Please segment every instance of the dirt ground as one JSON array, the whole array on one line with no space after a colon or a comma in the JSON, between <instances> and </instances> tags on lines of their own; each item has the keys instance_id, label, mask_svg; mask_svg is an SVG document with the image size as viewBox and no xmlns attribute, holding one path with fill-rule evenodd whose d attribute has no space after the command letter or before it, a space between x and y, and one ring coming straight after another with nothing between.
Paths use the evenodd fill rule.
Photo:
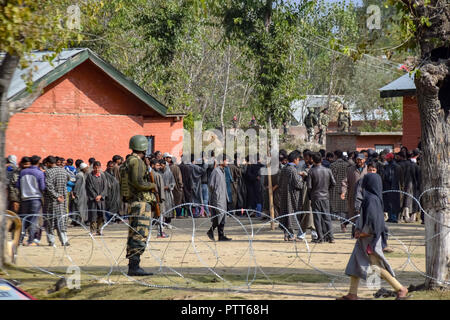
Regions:
<instances>
[{"instance_id":1,"label":"dirt ground","mask_svg":"<svg viewBox=\"0 0 450 320\"><path fill-rule=\"evenodd\" d=\"M156 238L156 228L152 231L148 249L142 257L141 266L156 275L142 278L131 278L126 276L128 262L125 258L127 228L125 224L112 224L105 227L103 236L91 237L86 229L71 226L68 231L70 246L65 248L58 243L55 247L48 247L44 232L41 245L37 247L19 247L17 268L9 269L7 278L14 278L21 282L21 286L40 298L91 299L333 299L347 293L349 280L343 273L355 243L350 234L341 232L337 221L333 221L336 243L314 244L310 242L311 236L307 235L307 241L285 242L281 230L277 227L272 231L269 223L256 218L229 217L225 229L227 235L234 240L227 242L211 242L205 234L210 226L209 219L203 218L194 219L188 218L172 220L173 230L165 229L170 236L166 239ZM424 283L425 259L424 226L419 224L388 224L390 234L389 245L395 252L385 255L396 272L397 279L406 286ZM81 273L80 290L68 290L48 296L47 289L61 276L70 277L74 271L69 266L79 266ZM363 298L372 298L376 290L361 280L359 295ZM391 289L386 282L381 281L381 287Z\"/></svg>"}]
</instances>

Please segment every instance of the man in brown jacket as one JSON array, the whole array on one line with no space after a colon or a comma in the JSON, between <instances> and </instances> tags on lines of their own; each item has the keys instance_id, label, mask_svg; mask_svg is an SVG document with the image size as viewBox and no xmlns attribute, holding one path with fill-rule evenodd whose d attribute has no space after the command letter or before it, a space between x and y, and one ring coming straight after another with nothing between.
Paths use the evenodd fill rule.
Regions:
<instances>
[{"instance_id":1,"label":"man in brown jacket","mask_svg":"<svg viewBox=\"0 0 450 320\"><path fill-rule=\"evenodd\" d=\"M348 204L347 206L348 210L347 215L347 219L354 223L354 219L352 219L355 215L355 203L356 187L358 180L364 177L367 173L367 168L365 164L366 160L364 154L361 153L356 156L356 164L349 167L347 171L347 176L342 181L341 199L343 200L347 197ZM346 225L350 222L344 222L341 226L342 231L346 233ZM354 227L352 227L352 238L354 233Z\"/></svg>"}]
</instances>

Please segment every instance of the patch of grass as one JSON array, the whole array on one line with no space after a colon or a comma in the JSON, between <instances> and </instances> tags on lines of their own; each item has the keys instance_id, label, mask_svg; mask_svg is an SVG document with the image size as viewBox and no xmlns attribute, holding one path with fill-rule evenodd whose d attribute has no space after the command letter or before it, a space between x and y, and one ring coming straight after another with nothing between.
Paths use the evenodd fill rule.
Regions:
<instances>
[{"instance_id":1,"label":"patch of grass","mask_svg":"<svg viewBox=\"0 0 450 320\"><path fill-rule=\"evenodd\" d=\"M280 274L276 275L269 275L269 278L273 281L269 281L272 282L289 284L302 282L305 283L329 283L331 279L327 276L322 274ZM265 277L264 280L268 281Z\"/></svg>"},{"instance_id":2,"label":"patch of grass","mask_svg":"<svg viewBox=\"0 0 450 320\"><path fill-rule=\"evenodd\" d=\"M150 300L197 299L201 300L212 299L249 299L253 297L247 293L239 293L233 290L227 291L222 281L213 275L190 275L185 279L191 282L186 288L186 282L178 277L155 275L150 278L151 283L162 285L174 286L174 283L180 283L180 289L146 287L132 283L119 283L110 285L105 283L101 283L82 274L81 289L70 289L66 287L56 292L48 293L48 290L53 288L58 279L57 277L35 270L17 267L9 266L4 278L18 281L20 287L38 299L49 300L71 299L84 300L96 300L107 299L116 300L133 299L137 300L141 299ZM272 284L283 285L289 285L301 283L326 283L330 281L329 277L319 274L271 274L268 279L260 275L251 283L254 285L267 286L269 291ZM245 286L247 275L224 275L223 277L233 286ZM215 289L226 291L210 291ZM254 279L250 276L249 280Z\"/></svg>"},{"instance_id":3,"label":"patch of grass","mask_svg":"<svg viewBox=\"0 0 450 320\"><path fill-rule=\"evenodd\" d=\"M249 276L248 281L254 284L262 285L283 284L295 284L300 282L307 283L327 283L331 280L328 276L320 274L269 274L268 279L264 276L258 275L254 280L252 275ZM212 275L202 276L204 275L189 275L188 279L189 278L195 281L202 283L217 283L221 285L222 281L216 277ZM247 283L247 275L224 275L223 278L234 285L243 284Z\"/></svg>"},{"instance_id":4,"label":"patch of grass","mask_svg":"<svg viewBox=\"0 0 450 320\"><path fill-rule=\"evenodd\" d=\"M268 274L270 280L260 275L251 283L261 291L269 290L265 293L259 293L256 297L254 292L237 291L233 289L228 290L228 286L212 275L189 275L186 280L190 280L191 284L186 287L186 283L174 276L171 280L178 279L181 288L159 288L147 287L128 282L123 276L120 281L124 282L111 285L99 282L82 275L81 289L70 289L66 287L57 292L48 294L48 289L53 288L58 278L54 276L36 271L10 266L2 277L8 280L18 280L20 287L38 299L47 300L73 299L78 300L178 300L203 300L214 299L221 300L234 299L238 300L253 299L280 299L270 291L273 284L284 286L289 290L301 283L319 284L328 283L331 279L326 275L314 273L294 274ZM415 291L410 293L410 300L450 300L450 291L434 290L432 291ZM245 286L246 280L246 275L225 275L224 278L230 283L232 287ZM174 285L167 276L155 275L146 280L163 285Z\"/></svg>"},{"instance_id":5,"label":"patch of grass","mask_svg":"<svg viewBox=\"0 0 450 320\"><path fill-rule=\"evenodd\" d=\"M450 290L425 290L423 291L415 291L410 293L409 295L411 300L450 300Z\"/></svg>"}]
</instances>

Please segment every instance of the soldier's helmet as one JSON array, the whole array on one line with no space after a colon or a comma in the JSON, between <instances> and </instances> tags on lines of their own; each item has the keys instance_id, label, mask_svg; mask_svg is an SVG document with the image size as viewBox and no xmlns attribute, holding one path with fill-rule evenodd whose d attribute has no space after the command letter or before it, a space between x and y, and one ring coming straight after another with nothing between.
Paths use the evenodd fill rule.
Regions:
<instances>
[{"instance_id":1,"label":"soldier's helmet","mask_svg":"<svg viewBox=\"0 0 450 320\"><path fill-rule=\"evenodd\" d=\"M308 110L310 113L314 113L314 108L313 107L309 107Z\"/></svg>"},{"instance_id":2,"label":"soldier's helmet","mask_svg":"<svg viewBox=\"0 0 450 320\"><path fill-rule=\"evenodd\" d=\"M138 151L147 151L148 147L148 141L146 137L142 135L136 135L132 137L131 136L129 143L129 147L131 150Z\"/></svg>"},{"instance_id":3,"label":"soldier's helmet","mask_svg":"<svg viewBox=\"0 0 450 320\"><path fill-rule=\"evenodd\" d=\"M343 104L343 108L344 110L348 110L348 105L347 104Z\"/></svg>"}]
</instances>

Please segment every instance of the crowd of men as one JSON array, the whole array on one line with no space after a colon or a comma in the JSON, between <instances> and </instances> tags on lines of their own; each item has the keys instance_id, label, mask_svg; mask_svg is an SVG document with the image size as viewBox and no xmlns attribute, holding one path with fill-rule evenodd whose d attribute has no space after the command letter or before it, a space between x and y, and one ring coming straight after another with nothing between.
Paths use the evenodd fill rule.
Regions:
<instances>
[{"instance_id":1,"label":"crowd of men","mask_svg":"<svg viewBox=\"0 0 450 320\"><path fill-rule=\"evenodd\" d=\"M383 202L387 222L398 223L399 221L414 222L419 218L419 203L413 198L419 198L421 191L420 171L418 163L421 152L417 149L410 153L405 147L400 152L395 154L385 150L379 154L372 150L362 150L358 152L344 152L337 150L332 153L324 150L316 153L309 150L291 152L288 156L284 151L280 151L281 172L271 180L276 181L274 185L275 215L289 215L280 219L280 226L284 231L286 241L305 238L307 229L311 231L312 241L317 243L326 242L335 243L331 223L332 218L341 220L341 230L346 233L349 222L355 223L356 218L360 213L363 191L361 186L362 178L368 173L378 173L381 177L383 184ZM352 238L354 235L354 227L352 227ZM300 215L292 214L301 211Z\"/></svg>"},{"instance_id":2,"label":"crowd of men","mask_svg":"<svg viewBox=\"0 0 450 320\"><path fill-rule=\"evenodd\" d=\"M314 243L328 242L335 243L331 220L341 219L341 231L345 233L350 222L354 223L362 201L361 178L368 173L377 173L382 177L384 209L388 222L413 222L419 219L419 207L414 198L403 193L407 193L417 198L421 194L420 170L418 164L420 160L420 149L410 152L404 146L399 153L392 153L387 150L377 153L373 150L346 152L340 150L313 152L309 150L279 151L279 170L271 176L275 217L279 217L279 227L283 230L285 242L304 238L308 229ZM42 231L46 232L49 246L55 244L54 229L63 245L69 245L67 237L67 226L69 219L59 218L69 213L72 225L89 224L91 234L100 235L104 222L114 218L114 214L127 215L127 205L121 189L122 171L126 161L121 155L114 155L103 171L101 163L91 157L86 164L81 158L75 161L54 156L49 156L42 160L39 156L23 157L19 163L14 155L7 157L9 209L19 214L23 219L28 238L24 245L39 245ZM218 229L219 241L229 241L224 232L226 212L240 216L249 214L255 218L268 219L269 207L268 176L263 174L264 162L257 154L253 162L249 156L242 160L236 153L233 159L224 155L216 157L213 152L198 159L193 155L182 157L180 162L171 154L158 151L143 158L146 167L157 187L156 197L162 217L158 229L158 237L167 238L164 228L171 228L172 218L195 217L213 217L211 227L207 234L214 241L214 229Z\"/></svg>"}]
</instances>

